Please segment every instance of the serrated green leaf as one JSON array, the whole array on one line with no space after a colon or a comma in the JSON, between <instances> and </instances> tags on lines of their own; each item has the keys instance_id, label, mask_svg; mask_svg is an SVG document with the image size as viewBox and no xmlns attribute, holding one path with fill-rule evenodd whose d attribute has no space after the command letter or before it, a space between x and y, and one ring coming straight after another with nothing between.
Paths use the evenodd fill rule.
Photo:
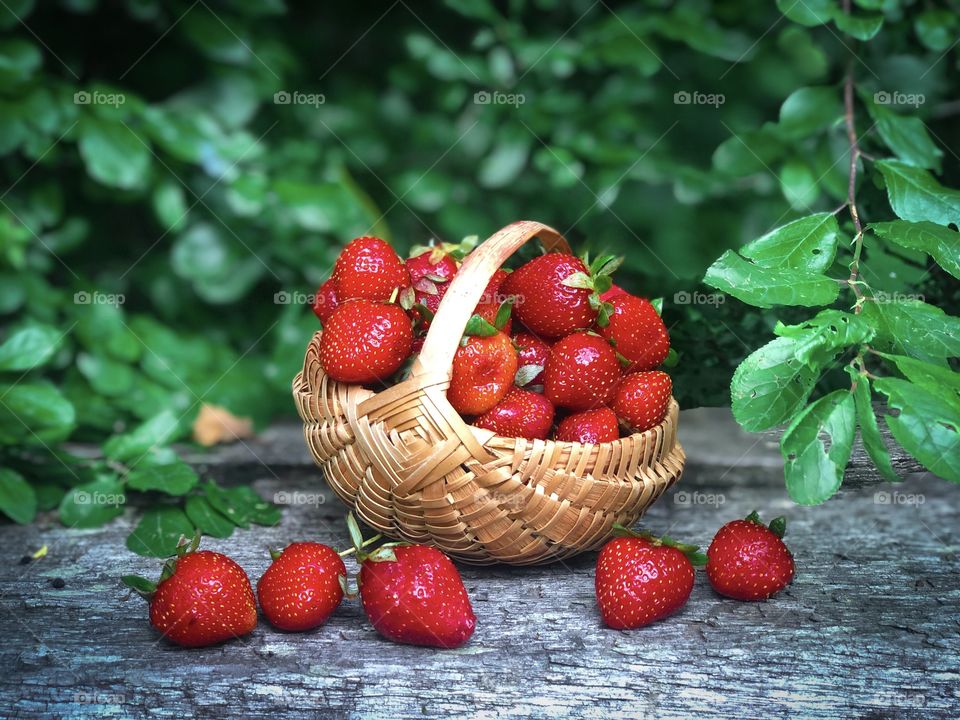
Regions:
<instances>
[{"instance_id":1,"label":"serrated green leaf","mask_svg":"<svg viewBox=\"0 0 960 720\"><path fill-rule=\"evenodd\" d=\"M919 222L913 223L901 220L889 222L871 224L868 228L879 236L902 247L927 253L946 271L960 280L960 233L948 228L929 222Z\"/></svg>"},{"instance_id":2,"label":"serrated green leaf","mask_svg":"<svg viewBox=\"0 0 960 720\"><path fill-rule=\"evenodd\" d=\"M780 336L794 338L797 342L795 353L797 358L807 364L819 367L826 363L842 349L870 341L874 335L874 329L868 321L861 316L832 309L821 310L814 318L796 325L785 326L778 322L774 332Z\"/></svg>"},{"instance_id":3,"label":"serrated green leaf","mask_svg":"<svg viewBox=\"0 0 960 720\"><path fill-rule=\"evenodd\" d=\"M727 250L708 270L704 278L704 282L749 304L765 308L780 305L817 306L832 304L839 296L839 284L825 275L786 268L765 268L748 262L731 250Z\"/></svg>"},{"instance_id":4,"label":"serrated green leaf","mask_svg":"<svg viewBox=\"0 0 960 720\"><path fill-rule=\"evenodd\" d=\"M933 364L902 355L898 355L874 351L878 355L894 363L900 371L909 380L932 389L938 385L951 389L956 393L960 393L960 373L955 372L948 367Z\"/></svg>"},{"instance_id":5,"label":"serrated green leaf","mask_svg":"<svg viewBox=\"0 0 960 720\"><path fill-rule=\"evenodd\" d=\"M929 134L924 123L920 118L912 116L903 116L888 108L869 101L867 106L876 124L876 128L884 142L897 157L907 164L938 171L943 153L934 143Z\"/></svg>"},{"instance_id":6,"label":"serrated green leaf","mask_svg":"<svg viewBox=\"0 0 960 720\"><path fill-rule=\"evenodd\" d=\"M819 370L796 359L797 341L792 338L780 337L763 346L745 359L735 371L731 383L731 401L734 417L744 429L753 432L769 429L790 419L806 402L819 376Z\"/></svg>"},{"instance_id":7,"label":"serrated green leaf","mask_svg":"<svg viewBox=\"0 0 960 720\"><path fill-rule=\"evenodd\" d=\"M927 171L899 161L887 160L878 160L875 165L880 171L886 183L888 197L890 204L897 216L905 220L916 222L930 221L940 225L956 224L960 223L960 191L944 187Z\"/></svg>"},{"instance_id":8,"label":"serrated green leaf","mask_svg":"<svg viewBox=\"0 0 960 720\"><path fill-rule=\"evenodd\" d=\"M890 482L900 482L901 478L897 474L893 467L888 450L880 433L875 413L873 407L869 379L866 375L861 375L853 366L848 366L847 370L856 386L853 392L857 418L861 439L866 451L883 478Z\"/></svg>"},{"instance_id":9,"label":"serrated green leaf","mask_svg":"<svg viewBox=\"0 0 960 720\"><path fill-rule=\"evenodd\" d=\"M655 310L656 310L657 314L662 316L663 301L664 301L663 297L658 297L650 301Z\"/></svg>"},{"instance_id":10,"label":"serrated green leaf","mask_svg":"<svg viewBox=\"0 0 960 720\"><path fill-rule=\"evenodd\" d=\"M186 515L180 508L162 507L147 510L136 527L127 538L126 543L127 548L138 555L152 557L169 557L176 554L177 545L181 537L191 538L196 530Z\"/></svg>"},{"instance_id":11,"label":"serrated green leaf","mask_svg":"<svg viewBox=\"0 0 960 720\"><path fill-rule=\"evenodd\" d=\"M60 521L68 528L91 528L101 526L123 513L126 500L122 485L115 475L102 475L96 480L76 486L65 494L59 506Z\"/></svg>"},{"instance_id":12,"label":"serrated green leaf","mask_svg":"<svg viewBox=\"0 0 960 720\"><path fill-rule=\"evenodd\" d=\"M203 534L218 538L227 538L232 535L235 525L228 519L214 508L205 497L196 495L188 497L185 504L185 511L188 518Z\"/></svg>"},{"instance_id":13,"label":"serrated green leaf","mask_svg":"<svg viewBox=\"0 0 960 720\"><path fill-rule=\"evenodd\" d=\"M874 325L879 347L927 361L943 365L944 358L960 356L960 318L947 315L938 307L912 299L878 302L868 302L863 305L862 315Z\"/></svg>"},{"instance_id":14,"label":"serrated green leaf","mask_svg":"<svg viewBox=\"0 0 960 720\"><path fill-rule=\"evenodd\" d=\"M131 489L142 491L157 491L176 496L183 495L190 491L197 483L199 479L195 471L187 464L179 460L172 463L164 464L147 464L144 460L130 471L127 477L127 486Z\"/></svg>"},{"instance_id":15,"label":"serrated green leaf","mask_svg":"<svg viewBox=\"0 0 960 720\"><path fill-rule=\"evenodd\" d=\"M18 524L26 524L32 522L36 515L38 505L36 493L29 483L17 472L8 468L0 468L0 512Z\"/></svg>"},{"instance_id":16,"label":"serrated green leaf","mask_svg":"<svg viewBox=\"0 0 960 720\"><path fill-rule=\"evenodd\" d=\"M822 503L834 495L842 483L844 471L849 460L855 435L856 421L854 397L847 390L837 390L821 398L804 409L790 424L781 439L781 451L785 460L785 473L787 489L792 499L802 505L814 505ZM830 448L826 448L822 435L830 438Z\"/></svg>"},{"instance_id":17,"label":"serrated green leaf","mask_svg":"<svg viewBox=\"0 0 960 720\"><path fill-rule=\"evenodd\" d=\"M831 265L836 253L839 234L839 228L834 214L823 211L788 223L747 244L740 249L740 254L763 267L773 269L784 268L815 273L825 272Z\"/></svg>"},{"instance_id":18,"label":"serrated green leaf","mask_svg":"<svg viewBox=\"0 0 960 720\"><path fill-rule=\"evenodd\" d=\"M65 334L50 325L30 325L15 332L0 345L0 371L26 371L42 366L51 358L60 346Z\"/></svg>"},{"instance_id":19,"label":"serrated green leaf","mask_svg":"<svg viewBox=\"0 0 960 720\"><path fill-rule=\"evenodd\" d=\"M929 471L949 481L960 483L960 415L955 404L949 402L937 394L917 384L905 380L887 377L874 380L875 388L887 396L889 405L899 411L899 415L886 414L885 420L894 438Z\"/></svg>"}]
</instances>

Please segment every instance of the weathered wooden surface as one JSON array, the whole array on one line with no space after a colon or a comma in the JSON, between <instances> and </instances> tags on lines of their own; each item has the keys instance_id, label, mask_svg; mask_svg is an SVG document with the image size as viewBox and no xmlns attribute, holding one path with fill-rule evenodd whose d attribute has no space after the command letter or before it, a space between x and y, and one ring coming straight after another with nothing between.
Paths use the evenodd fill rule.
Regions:
<instances>
[{"instance_id":1,"label":"weathered wooden surface","mask_svg":"<svg viewBox=\"0 0 960 720\"><path fill-rule=\"evenodd\" d=\"M820 508L796 508L787 499L774 448L738 432L711 417L693 415L682 437L692 460L679 486L653 506L643 524L704 545L718 526L757 507L769 518L781 512L789 515L788 540L798 562L795 584L771 602L747 605L716 596L701 573L690 601L680 614L638 632L615 632L601 627L592 592L594 554L563 564L526 569L461 567L479 621L475 636L462 650L442 651L395 645L381 639L366 622L357 603L345 603L326 626L308 634L282 634L262 623L250 638L203 650L181 650L159 639L146 620L146 604L120 587L118 576L132 571L155 576L159 563L129 553L122 547L132 516L100 530L68 532L49 520L30 527L0 526L4 562L0 574L0 715L7 717L313 718L566 717L789 717L960 717L960 585L958 488L935 478L917 476L900 486L853 488ZM238 445L203 459L213 474L225 479L252 478L263 496L303 494L277 527L237 533L229 540L204 542L235 557L255 581L268 565L266 548L305 538L346 546L343 510L313 471L303 466L297 431L273 430L247 450ZM50 555L27 565L18 564L21 555L47 543Z\"/></svg>"}]
</instances>

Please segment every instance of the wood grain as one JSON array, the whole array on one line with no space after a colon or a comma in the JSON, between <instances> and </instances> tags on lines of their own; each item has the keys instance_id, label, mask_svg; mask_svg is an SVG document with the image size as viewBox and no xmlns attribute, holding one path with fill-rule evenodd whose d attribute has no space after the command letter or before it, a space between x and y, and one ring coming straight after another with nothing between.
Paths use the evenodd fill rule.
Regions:
<instances>
[{"instance_id":1,"label":"wood grain","mask_svg":"<svg viewBox=\"0 0 960 720\"><path fill-rule=\"evenodd\" d=\"M181 650L158 638L147 622L145 604L120 586L119 576L133 572L156 576L160 564L128 553L122 546L134 514L100 530L64 530L49 516L31 527L0 526L3 563L0 573L0 709L4 717L392 718L491 717L505 718L782 717L956 718L960 712L960 575L957 488L933 477L914 477L889 496L890 486L851 489L819 508L797 508L786 498L781 471L758 462L710 464L703 456L690 464L682 481L647 512L645 527L705 545L719 524L757 508L768 518L784 512L789 518L787 539L798 561L795 584L773 601L749 605L717 597L700 573L690 602L678 615L640 631L616 632L601 627L592 588L594 554L542 567L461 567L479 621L475 637L461 650L441 651L390 644L372 631L356 602L346 602L325 627L308 634L283 634L262 621L251 637L204 650ZM253 479L261 495L299 497L303 504L289 506L279 527L236 533L232 539L203 542L236 558L255 582L268 564L266 548L302 538L347 546L342 507L314 471L300 464L295 432L271 430L256 448L269 464L236 460L249 452L238 446L205 457L207 471L223 479ZM23 566L18 559L46 543L48 557ZM739 455L751 457L748 443L739 445ZM66 581L62 590L51 587L55 577ZM697 446L695 434L683 442Z\"/></svg>"}]
</instances>

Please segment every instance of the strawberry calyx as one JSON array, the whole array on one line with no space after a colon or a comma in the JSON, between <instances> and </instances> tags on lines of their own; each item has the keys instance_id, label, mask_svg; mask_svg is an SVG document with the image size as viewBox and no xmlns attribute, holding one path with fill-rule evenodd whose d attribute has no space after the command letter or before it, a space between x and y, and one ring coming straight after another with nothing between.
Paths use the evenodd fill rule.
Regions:
<instances>
[{"instance_id":1,"label":"strawberry calyx","mask_svg":"<svg viewBox=\"0 0 960 720\"><path fill-rule=\"evenodd\" d=\"M609 290L613 286L612 275L622 264L625 258L621 256L609 255L600 255L591 263L588 252L581 258L588 272L577 271L560 282L569 287L591 290L588 300L591 307L598 312L596 324L600 327L606 327L614 309L612 303L602 300L601 295Z\"/></svg>"},{"instance_id":2,"label":"strawberry calyx","mask_svg":"<svg viewBox=\"0 0 960 720\"><path fill-rule=\"evenodd\" d=\"M394 548L411 544L399 541L386 543L368 552L364 549L369 545L381 539L382 535L378 534L371 538L364 540L358 522L351 511L347 516L346 523L353 547L340 553L341 557L355 552L356 562L361 565L367 561L376 562L397 561Z\"/></svg>"},{"instance_id":3,"label":"strawberry calyx","mask_svg":"<svg viewBox=\"0 0 960 720\"><path fill-rule=\"evenodd\" d=\"M444 255L452 255L456 260L461 260L475 248L479 241L479 235L470 235L463 238L459 243L441 242L437 242L431 238L430 243L413 246L410 251L409 257L413 258L430 250L431 254L430 260L433 265L441 260Z\"/></svg>"},{"instance_id":4,"label":"strawberry calyx","mask_svg":"<svg viewBox=\"0 0 960 720\"><path fill-rule=\"evenodd\" d=\"M786 531L786 518L783 516L779 516L773 519L769 524L765 525L762 521L757 510L753 510L744 520L755 523L762 526L766 527L778 537L782 539Z\"/></svg>"},{"instance_id":5,"label":"strawberry calyx","mask_svg":"<svg viewBox=\"0 0 960 720\"><path fill-rule=\"evenodd\" d=\"M699 552L699 546L680 542L666 535L657 536L648 531L630 529L616 522L613 526L613 534L618 537L633 537L646 540L655 546L663 546L677 549L685 555L695 567L703 567L707 561L706 553Z\"/></svg>"},{"instance_id":6,"label":"strawberry calyx","mask_svg":"<svg viewBox=\"0 0 960 720\"><path fill-rule=\"evenodd\" d=\"M201 539L201 534L198 528L191 538L181 535L175 549L175 554L167 559L164 563L159 579L155 582L138 575L125 575L121 577L121 582L145 599L150 600L156 592L158 585L171 577L175 573L177 560L186 555L194 552L198 549Z\"/></svg>"},{"instance_id":7,"label":"strawberry calyx","mask_svg":"<svg viewBox=\"0 0 960 720\"><path fill-rule=\"evenodd\" d=\"M544 365L531 364L519 367L515 375L514 384L522 388L528 385L544 371Z\"/></svg>"}]
</instances>

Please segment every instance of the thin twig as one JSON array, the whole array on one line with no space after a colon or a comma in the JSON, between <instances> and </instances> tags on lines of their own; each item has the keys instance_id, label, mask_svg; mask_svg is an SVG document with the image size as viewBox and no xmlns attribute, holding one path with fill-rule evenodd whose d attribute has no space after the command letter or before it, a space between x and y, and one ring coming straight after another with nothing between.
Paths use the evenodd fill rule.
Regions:
<instances>
[{"instance_id":1,"label":"thin twig","mask_svg":"<svg viewBox=\"0 0 960 720\"><path fill-rule=\"evenodd\" d=\"M848 280L848 285L853 291L856 297L856 302L854 310L857 315L862 311L863 295L858 283L859 267L863 241L863 230L856 203L856 190L857 168L861 153L855 126L853 64L852 59L848 66L844 86L844 114L850 151L850 158L848 192L848 206L856 233L854 240L854 256L850 266L850 276ZM844 2L845 9L849 7L849 3Z\"/></svg>"}]
</instances>

